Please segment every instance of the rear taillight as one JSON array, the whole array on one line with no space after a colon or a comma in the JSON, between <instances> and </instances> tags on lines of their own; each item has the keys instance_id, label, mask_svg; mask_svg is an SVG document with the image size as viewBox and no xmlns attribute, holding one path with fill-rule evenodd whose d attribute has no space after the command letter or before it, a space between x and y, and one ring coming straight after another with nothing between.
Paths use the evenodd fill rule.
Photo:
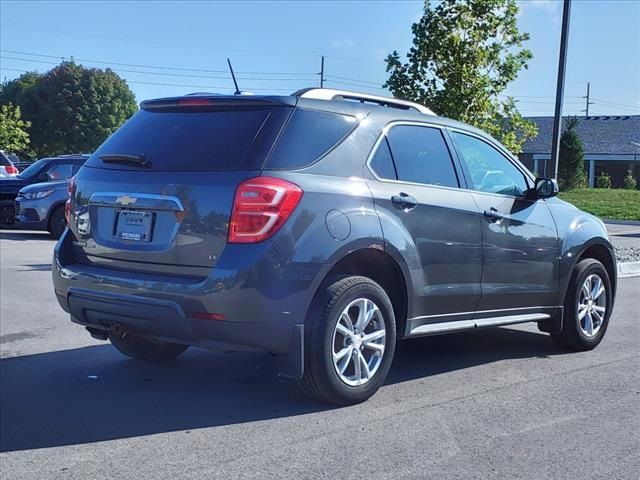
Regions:
<instances>
[{"instance_id":1,"label":"rear taillight","mask_svg":"<svg viewBox=\"0 0 640 480\"><path fill-rule=\"evenodd\" d=\"M74 192L75 186L75 176L70 179L68 186L68 197L66 202L65 203L65 217L68 225L70 221L72 202L71 203L72 196Z\"/></svg>"},{"instance_id":2,"label":"rear taillight","mask_svg":"<svg viewBox=\"0 0 640 480\"><path fill-rule=\"evenodd\" d=\"M287 220L298 204L303 194L303 190L298 186L290 182L278 178L266 177L257 177L243 182L238 186L235 195L229 230L228 239L229 243L255 243L265 240L273 235Z\"/></svg>"},{"instance_id":3,"label":"rear taillight","mask_svg":"<svg viewBox=\"0 0 640 480\"><path fill-rule=\"evenodd\" d=\"M15 166L11 165L7 165L9 166L5 166L5 171L6 169L7 174L12 175L16 175L20 172L18 170Z\"/></svg>"}]
</instances>

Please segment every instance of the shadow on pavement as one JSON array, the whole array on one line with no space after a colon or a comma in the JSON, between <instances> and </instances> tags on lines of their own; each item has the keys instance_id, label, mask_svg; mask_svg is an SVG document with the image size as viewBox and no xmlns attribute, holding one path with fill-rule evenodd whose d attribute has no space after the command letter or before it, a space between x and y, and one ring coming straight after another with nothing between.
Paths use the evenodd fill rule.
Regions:
<instances>
[{"instance_id":1,"label":"shadow on pavement","mask_svg":"<svg viewBox=\"0 0 640 480\"><path fill-rule=\"evenodd\" d=\"M32 240L48 240L54 242L56 241L48 232L34 231L20 231L8 230L4 229L0 229L0 239L4 239L17 241Z\"/></svg>"},{"instance_id":2,"label":"shadow on pavement","mask_svg":"<svg viewBox=\"0 0 640 480\"><path fill-rule=\"evenodd\" d=\"M620 233L622 234L617 234L611 236L617 237L634 238L640 238L640 233Z\"/></svg>"},{"instance_id":3,"label":"shadow on pavement","mask_svg":"<svg viewBox=\"0 0 640 480\"><path fill-rule=\"evenodd\" d=\"M292 381L277 378L275 359L265 354L253 353L224 354L192 349L174 362L162 364L148 364L127 359L107 344L0 360L0 448L1 452L77 444L299 415L333 408L307 399ZM401 343L386 384L392 384L506 359L553 355L559 353L546 335L517 330L495 329L468 333L420 339Z\"/></svg>"},{"instance_id":4,"label":"shadow on pavement","mask_svg":"<svg viewBox=\"0 0 640 480\"><path fill-rule=\"evenodd\" d=\"M29 264L21 265L21 267L25 267L24 268L17 271L49 271L53 268L51 263L45 263L43 264Z\"/></svg>"}]
</instances>

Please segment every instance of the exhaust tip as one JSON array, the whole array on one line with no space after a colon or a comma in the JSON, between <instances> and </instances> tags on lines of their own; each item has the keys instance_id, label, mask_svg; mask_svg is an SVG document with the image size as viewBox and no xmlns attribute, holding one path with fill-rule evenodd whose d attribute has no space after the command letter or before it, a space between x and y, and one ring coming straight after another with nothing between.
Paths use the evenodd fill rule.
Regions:
<instances>
[{"instance_id":1,"label":"exhaust tip","mask_svg":"<svg viewBox=\"0 0 640 480\"><path fill-rule=\"evenodd\" d=\"M124 331L124 329L122 325L118 323L116 323L111 326L111 332L119 336L123 335Z\"/></svg>"}]
</instances>

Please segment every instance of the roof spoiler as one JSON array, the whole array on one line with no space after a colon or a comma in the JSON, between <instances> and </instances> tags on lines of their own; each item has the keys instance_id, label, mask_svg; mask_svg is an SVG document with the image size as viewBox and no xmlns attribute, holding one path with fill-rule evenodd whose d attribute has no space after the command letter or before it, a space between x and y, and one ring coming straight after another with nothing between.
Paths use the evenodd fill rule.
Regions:
<instances>
[{"instance_id":1,"label":"roof spoiler","mask_svg":"<svg viewBox=\"0 0 640 480\"><path fill-rule=\"evenodd\" d=\"M364 103L375 104L381 106L406 110L413 110L426 115L436 115L432 110L418 103L392 98L372 95L342 90L318 88L306 88L293 93L292 95L297 97L304 98L324 100L341 100L354 101Z\"/></svg>"},{"instance_id":2,"label":"roof spoiler","mask_svg":"<svg viewBox=\"0 0 640 480\"><path fill-rule=\"evenodd\" d=\"M250 95L236 95L230 96L205 93L207 94L193 94L184 96L141 101L140 108L147 111L182 110L198 109L201 111L210 109L236 107L249 106L264 106L283 105L284 103L273 98L263 97L258 97Z\"/></svg>"}]
</instances>

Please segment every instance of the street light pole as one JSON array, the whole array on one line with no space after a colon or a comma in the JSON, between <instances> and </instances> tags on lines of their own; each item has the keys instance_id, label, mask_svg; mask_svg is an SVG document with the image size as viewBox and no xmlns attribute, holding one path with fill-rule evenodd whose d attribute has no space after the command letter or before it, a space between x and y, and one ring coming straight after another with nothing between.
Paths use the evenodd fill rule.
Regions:
<instances>
[{"instance_id":1,"label":"street light pole","mask_svg":"<svg viewBox=\"0 0 640 480\"><path fill-rule=\"evenodd\" d=\"M553 172L553 178L557 179L558 171L560 135L562 120L562 107L563 99L567 48L570 16L571 0L564 0L560 50L559 54L558 73L556 93L555 112L553 128L551 159L551 168L546 170Z\"/></svg>"}]
</instances>

